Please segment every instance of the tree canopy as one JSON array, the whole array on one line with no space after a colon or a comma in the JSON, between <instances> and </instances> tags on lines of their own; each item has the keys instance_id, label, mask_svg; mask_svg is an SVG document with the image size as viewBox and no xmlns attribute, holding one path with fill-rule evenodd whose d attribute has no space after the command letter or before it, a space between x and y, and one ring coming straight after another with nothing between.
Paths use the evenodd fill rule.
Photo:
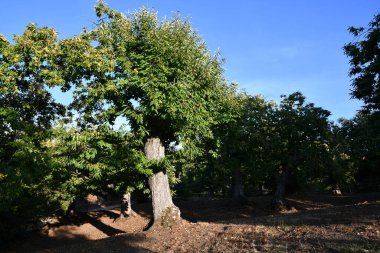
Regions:
<instances>
[{"instance_id":1,"label":"tree canopy","mask_svg":"<svg viewBox=\"0 0 380 253\"><path fill-rule=\"evenodd\" d=\"M344 52L350 59L350 69L349 74L352 78L352 96L363 101L367 110L380 110L380 33L380 14L377 14L369 24L367 28L361 27L357 28L353 27L349 27L349 32L355 37L355 41L348 43L344 46Z\"/></svg>"},{"instance_id":2,"label":"tree canopy","mask_svg":"<svg viewBox=\"0 0 380 253\"><path fill-rule=\"evenodd\" d=\"M102 120L107 120L112 123L116 117L121 116L127 120L133 132L144 136L159 137L167 145L172 142L185 144L200 135L211 135L210 127L221 119L220 107L228 86L223 76L222 61L217 54L213 56L208 50L204 42L192 28L189 22L176 16L169 20L159 21L156 13L148 9L143 9L130 15L126 16L107 7L101 2L95 9L99 19L96 29L89 31L74 39L66 41L67 45L73 42L72 51L84 61L75 63L70 58L69 63L80 69L82 74L77 76L76 95L74 105L84 116L88 122L93 121L95 115ZM87 65L99 67L95 71ZM78 44L86 44L85 48L81 48Z\"/></svg>"},{"instance_id":3,"label":"tree canopy","mask_svg":"<svg viewBox=\"0 0 380 253\"><path fill-rule=\"evenodd\" d=\"M48 88L63 84L62 76L56 61L60 52L57 40L57 35L54 29L45 27L39 28L33 24L29 24L23 34L15 37L13 43L8 42L4 36L0 35L0 173L0 218L8 221L0 229L5 231L15 229L14 222L17 223L17 219L38 217L44 210L43 205L51 200L51 188L44 188L49 180L49 172L51 161L43 142L49 137L53 120L58 118L64 114L65 108L54 100Z\"/></svg>"}]
</instances>

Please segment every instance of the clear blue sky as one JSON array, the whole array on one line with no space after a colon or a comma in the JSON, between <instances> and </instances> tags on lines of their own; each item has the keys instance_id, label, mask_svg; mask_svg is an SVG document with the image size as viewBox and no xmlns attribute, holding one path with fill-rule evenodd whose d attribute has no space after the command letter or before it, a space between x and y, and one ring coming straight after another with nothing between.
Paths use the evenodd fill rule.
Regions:
<instances>
[{"instance_id":1,"label":"clear blue sky","mask_svg":"<svg viewBox=\"0 0 380 253\"><path fill-rule=\"evenodd\" d=\"M205 1L155 0L107 0L108 6L123 12L132 11L144 5L156 8L160 17L170 16L174 12L180 12L182 16L190 18L194 27L206 41L211 51L219 50L226 60L225 73L228 80L238 82L241 87L251 94L260 93L267 99L278 101L281 94L288 94L294 91L302 91L309 101L332 111L332 120L341 117L351 118L362 104L358 101L350 99L350 80L348 76L348 60L343 53L342 47L346 43L352 41L352 36L347 33L348 26L366 26L380 9L380 2L376 0L293 0L282 1L266 0L243 0L225 1L209 0ZM79 34L83 27L91 28L96 18L93 10L96 0L68 0L64 1L42 0L12 0L2 1L0 11L0 32L11 40L13 34L20 34L28 23L33 22L41 26L48 26L56 28L61 38ZM68 95L55 94L58 100L67 102Z\"/></svg>"}]
</instances>

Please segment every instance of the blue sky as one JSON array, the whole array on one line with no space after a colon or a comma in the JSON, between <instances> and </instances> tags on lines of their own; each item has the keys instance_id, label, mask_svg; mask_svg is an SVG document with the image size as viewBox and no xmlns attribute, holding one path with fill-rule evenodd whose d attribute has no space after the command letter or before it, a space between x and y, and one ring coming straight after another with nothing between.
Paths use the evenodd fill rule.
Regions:
<instances>
[{"instance_id":1,"label":"blue sky","mask_svg":"<svg viewBox=\"0 0 380 253\"><path fill-rule=\"evenodd\" d=\"M348 61L342 50L344 44L353 40L352 36L347 31L348 26L366 26L380 9L379 0L289 0L285 1L275 0L244 0L224 1L210 0L206 1L152 0L107 0L108 6L123 12L133 11L144 5L156 8L160 17L171 16L173 12L180 12L183 17L189 17L194 27L206 41L211 51L219 50L225 60L225 74L228 80L238 82L240 87L251 94L261 94L267 99L278 101L281 94L288 94L294 91L302 91L309 101L332 111L332 120L341 117L351 118L362 105L359 101L350 99L350 79L347 74L349 66ZM96 0L68 0L64 1L40 0L14 0L10 1L2 1L0 11L0 33L4 34L8 39L12 39L13 34L20 34L28 23L36 23L40 26L48 26L56 28L61 38L79 34L83 27L91 28L96 18L93 10ZM55 94L58 100L67 103L69 95Z\"/></svg>"}]
</instances>

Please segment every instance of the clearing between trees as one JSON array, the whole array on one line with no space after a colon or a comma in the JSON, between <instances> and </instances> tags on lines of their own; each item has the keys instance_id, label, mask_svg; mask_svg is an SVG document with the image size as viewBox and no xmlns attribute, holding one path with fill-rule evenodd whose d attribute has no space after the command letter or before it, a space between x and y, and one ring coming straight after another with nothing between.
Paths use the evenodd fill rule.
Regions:
<instances>
[{"instance_id":1,"label":"clearing between trees","mask_svg":"<svg viewBox=\"0 0 380 253\"><path fill-rule=\"evenodd\" d=\"M14 240L9 246L7 252L380 252L380 193L361 194L336 196L321 194L293 195L288 198L290 204L293 208L287 211L277 212L270 210L271 196L258 196L250 198L245 204L240 204L230 199L208 198L202 198L174 201L180 209L183 220L180 225L173 226L169 229L162 229L158 226L148 227L153 215L149 202L134 205L134 209L138 215L123 219L119 219L119 210L115 209L107 211L86 213L69 218L51 218L46 226L40 231L27 234Z\"/></svg>"}]
</instances>

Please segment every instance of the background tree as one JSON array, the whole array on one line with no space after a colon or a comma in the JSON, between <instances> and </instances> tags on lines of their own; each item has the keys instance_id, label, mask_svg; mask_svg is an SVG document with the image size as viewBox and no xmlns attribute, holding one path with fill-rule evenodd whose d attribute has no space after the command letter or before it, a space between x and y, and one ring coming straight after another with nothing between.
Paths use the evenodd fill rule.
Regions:
<instances>
[{"instance_id":1,"label":"background tree","mask_svg":"<svg viewBox=\"0 0 380 253\"><path fill-rule=\"evenodd\" d=\"M266 167L263 171L264 166L263 159L263 147L267 140L265 139L267 128L268 119L271 109L271 103L269 103L259 96L251 96L241 92L230 106L233 111L234 119L219 126L215 135L219 138L220 144L219 157L218 162L219 166L224 166L232 180L232 196L236 199L245 199L244 192L244 185L246 185L251 189L264 178ZM246 178L252 178L248 182Z\"/></svg>"},{"instance_id":2,"label":"background tree","mask_svg":"<svg viewBox=\"0 0 380 253\"><path fill-rule=\"evenodd\" d=\"M375 151L380 149L379 145L380 133L378 129L380 128L380 14L377 14L369 24L367 28L361 27L357 28L353 27L349 27L349 32L355 37L356 41L348 43L344 46L344 51L350 60L350 69L349 74L352 78L352 96L364 102L364 112L367 116L359 115L353 119L361 123L356 125L360 128L366 127L364 131L369 138L364 140L363 144L369 144L368 147L362 147L366 153L361 155L366 164L367 170L361 169L362 180L365 173L369 181L377 178L377 183L373 182L370 184L375 185L379 183L377 170L370 168L377 167L380 163L380 153ZM363 171L371 172L367 174ZM364 135L358 135L363 137Z\"/></svg>"},{"instance_id":3,"label":"background tree","mask_svg":"<svg viewBox=\"0 0 380 253\"><path fill-rule=\"evenodd\" d=\"M376 111L380 110L380 48L380 14L377 14L369 24L367 28L359 27L360 28L350 27L349 32L358 40L347 44L344 47L344 52L350 59L350 69L349 74L352 78L352 96L356 98L364 101L366 109Z\"/></svg>"},{"instance_id":4,"label":"background tree","mask_svg":"<svg viewBox=\"0 0 380 253\"><path fill-rule=\"evenodd\" d=\"M300 178L305 184L311 184L313 179L318 178L325 167L329 157L328 150L328 143L329 129L328 118L330 112L319 107L315 107L312 103L305 104L305 98L300 92L296 92L288 96L284 96L277 109L273 111L271 123L272 125L272 131L270 135L269 148L266 150L269 157L275 162L274 167L275 171L276 191L271 205L275 208L280 208L287 205L285 198L285 193L286 187L290 179L292 179L292 186L296 183L296 179Z\"/></svg>"},{"instance_id":5,"label":"background tree","mask_svg":"<svg viewBox=\"0 0 380 253\"><path fill-rule=\"evenodd\" d=\"M378 184L380 181L380 174L378 170L379 166L379 156L378 152L379 148L379 126L376 124L380 121L373 120L374 115L370 115L360 112L352 119L348 120L341 119L338 135L340 138L339 145L344 147L344 156L346 157L345 162L346 166L339 172L343 173L343 180L349 175L351 186L357 186L361 190L377 190Z\"/></svg>"},{"instance_id":6,"label":"background tree","mask_svg":"<svg viewBox=\"0 0 380 253\"><path fill-rule=\"evenodd\" d=\"M0 203L1 231L9 235L13 229L17 229L17 224L23 224L37 217L46 210L46 204L50 200L50 189L44 187L49 180L50 164L51 160L47 155L44 140L48 138L53 120L64 114L64 107L54 101L48 89L53 86L63 84L61 74L56 64L56 60L59 54L59 49L55 30L47 27L38 28L35 24L29 24L21 36L15 36L13 45L7 41L4 36L0 35Z\"/></svg>"},{"instance_id":7,"label":"background tree","mask_svg":"<svg viewBox=\"0 0 380 253\"><path fill-rule=\"evenodd\" d=\"M330 152L332 157L332 161L330 173L330 177L327 182L334 187L333 191L340 190L346 190L351 191L352 187L355 187L356 181L357 167L357 160L353 157L352 146L353 142L360 141L353 136L352 135L352 126L353 121L341 118L337 123L331 123L331 135L329 145Z\"/></svg>"}]
</instances>

